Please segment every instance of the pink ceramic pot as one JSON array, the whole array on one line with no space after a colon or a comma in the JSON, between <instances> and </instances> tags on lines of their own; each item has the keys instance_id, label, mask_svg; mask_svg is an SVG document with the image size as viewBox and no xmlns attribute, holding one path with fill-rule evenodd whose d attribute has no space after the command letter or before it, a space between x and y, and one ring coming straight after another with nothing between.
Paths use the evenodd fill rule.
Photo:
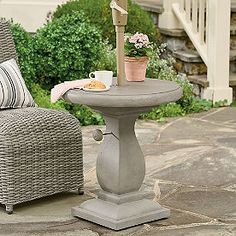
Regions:
<instances>
[{"instance_id":1,"label":"pink ceramic pot","mask_svg":"<svg viewBox=\"0 0 236 236\"><path fill-rule=\"evenodd\" d=\"M136 57L125 57L125 65L126 79L129 81L139 82L140 81L144 81L146 77L146 70L148 62L148 57L134 58Z\"/></svg>"}]
</instances>

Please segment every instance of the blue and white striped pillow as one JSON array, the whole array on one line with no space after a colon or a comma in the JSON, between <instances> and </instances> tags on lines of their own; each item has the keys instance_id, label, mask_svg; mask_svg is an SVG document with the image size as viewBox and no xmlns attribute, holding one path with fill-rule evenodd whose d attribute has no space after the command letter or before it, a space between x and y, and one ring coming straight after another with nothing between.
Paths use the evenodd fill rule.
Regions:
<instances>
[{"instance_id":1,"label":"blue and white striped pillow","mask_svg":"<svg viewBox=\"0 0 236 236\"><path fill-rule=\"evenodd\" d=\"M11 108L31 107L35 107L35 103L31 95L26 86L23 78L16 62L13 58L0 64L0 109Z\"/></svg>"}]
</instances>

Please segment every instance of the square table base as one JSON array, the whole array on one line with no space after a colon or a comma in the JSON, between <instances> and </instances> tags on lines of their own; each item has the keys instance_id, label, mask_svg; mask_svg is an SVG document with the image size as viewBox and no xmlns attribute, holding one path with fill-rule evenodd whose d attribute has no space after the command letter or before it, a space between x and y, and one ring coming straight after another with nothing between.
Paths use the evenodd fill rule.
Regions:
<instances>
[{"instance_id":1,"label":"square table base","mask_svg":"<svg viewBox=\"0 0 236 236\"><path fill-rule=\"evenodd\" d=\"M72 215L98 224L115 230L119 230L137 225L148 222L155 221L161 219L166 218L170 216L170 210L163 207L158 203L151 200L145 199L134 199L134 201L130 201L130 198L127 203L121 200L119 203L114 201L108 201L107 197L106 200L100 199L95 199L89 200L77 207L72 208ZM128 199L127 195L125 198Z\"/></svg>"}]
</instances>

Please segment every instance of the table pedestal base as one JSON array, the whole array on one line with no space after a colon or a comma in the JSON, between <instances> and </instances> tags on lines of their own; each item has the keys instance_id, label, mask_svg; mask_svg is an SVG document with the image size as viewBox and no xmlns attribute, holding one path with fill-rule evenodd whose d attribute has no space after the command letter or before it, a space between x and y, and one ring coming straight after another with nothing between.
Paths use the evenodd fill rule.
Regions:
<instances>
[{"instance_id":1,"label":"table pedestal base","mask_svg":"<svg viewBox=\"0 0 236 236\"><path fill-rule=\"evenodd\" d=\"M95 93L78 90L70 90L63 96L67 101L87 105L94 110L103 114L106 122L106 129L103 141L98 155L96 167L97 177L98 182L101 188L105 192L101 192L98 198L84 202L81 206L72 208L72 215L77 216L104 226L117 230L168 217L171 211L162 207L157 203L147 199L144 193L140 190L145 176L145 161L144 156L135 134L134 126L139 114L148 111L152 108L167 103L176 101L182 97L182 89L175 83L170 81L154 80L148 79L143 82L127 82L125 86L112 86L110 90L106 92Z\"/></svg>"},{"instance_id":2,"label":"table pedestal base","mask_svg":"<svg viewBox=\"0 0 236 236\"><path fill-rule=\"evenodd\" d=\"M155 221L160 219L170 217L170 210L162 207L160 204L144 198L145 193L138 192L126 194L119 195L111 194L105 192L101 192L98 199L94 199L86 201L78 207L72 208L72 215L98 224L115 230L119 230L133 226L148 222Z\"/></svg>"}]
</instances>

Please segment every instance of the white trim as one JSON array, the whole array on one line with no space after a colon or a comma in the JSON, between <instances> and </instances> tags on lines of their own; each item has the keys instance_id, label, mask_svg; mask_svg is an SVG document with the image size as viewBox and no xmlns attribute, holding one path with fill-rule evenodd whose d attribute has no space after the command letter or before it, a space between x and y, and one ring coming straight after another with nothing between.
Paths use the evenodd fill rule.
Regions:
<instances>
[{"instance_id":1,"label":"white trim","mask_svg":"<svg viewBox=\"0 0 236 236\"><path fill-rule=\"evenodd\" d=\"M172 6L174 12L177 17L182 24L185 30L195 47L199 53L202 59L205 63L207 66L208 62L207 51L207 47L205 43L204 44L198 43L202 40L200 40L200 36L198 32L195 33L193 29L193 25L191 21L186 20L186 13L180 11L180 7L179 3L174 3Z\"/></svg>"}]
</instances>

